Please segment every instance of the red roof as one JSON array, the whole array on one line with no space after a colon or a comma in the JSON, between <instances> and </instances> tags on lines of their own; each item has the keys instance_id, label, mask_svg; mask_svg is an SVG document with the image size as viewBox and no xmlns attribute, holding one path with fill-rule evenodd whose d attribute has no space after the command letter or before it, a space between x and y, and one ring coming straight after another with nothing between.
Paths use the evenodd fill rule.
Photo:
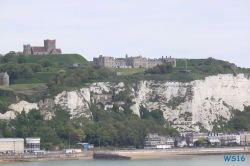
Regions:
<instances>
[{"instance_id":1,"label":"red roof","mask_svg":"<svg viewBox=\"0 0 250 166\"><path fill-rule=\"evenodd\" d=\"M57 53L62 53L61 50L62 49L56 49Z\"/></svg>"},{"instance_id":2,"label":"red roof","mask_svg":"<svg viewBox=\"0 0 250 166\"><path fill-rule=\"evenodd\" d=\"M33 51L36 52L47 52L46 48L44 47L39 47L35 46L37 47L32 47Z\"/></svg>"}]
</instances>

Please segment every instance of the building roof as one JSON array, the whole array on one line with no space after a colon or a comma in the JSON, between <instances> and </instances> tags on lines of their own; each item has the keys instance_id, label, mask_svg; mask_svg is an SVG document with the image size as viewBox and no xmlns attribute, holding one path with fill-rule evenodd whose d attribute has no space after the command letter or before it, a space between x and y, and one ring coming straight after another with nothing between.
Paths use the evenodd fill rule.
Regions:
<instances>
[{"instance_id":1,"label":"building roof","mask_svg":"<svg viewBox=\"0 0 250 166\"><path fill-rule=\"evenodd\" d=\"M0 138L0 142L4 142L15 141L24 141L24 139L22 138Z\"/></svg>"},{"instance_id":2,"label":"building roof","mask_svg":"<svg viewBox=\"0 0 250 166\"><path fill-rule=\"evenodd\" d=\"M26 140L32 140L30 139L35 140L40 140L40 138L38 137L27 137Z\"/></svg>"},{"instance_id":3,"label":"building roof","mask_svg":"<svg viewBox=\"0 0 250 166\"><path fill-rule=\"evenodd\" d=\"M7 74L7 72L0 72L0 76L1 75Z\"/></svg>"},{"instance_id":4,"label":"building roof","mask_svg":"<svg viewBox=\"0 0 250 166\"><path fill-rule=\"evenodd\" d=\"M34 52L47 52L46 48L45 47L33 46L32 48Z\"/></svg>"},{"instance_id":5,"label":"building roof","mask_svg":"<svg viewBox=\"0 0 250 166\"><path fill-rule=\"evenodd\" d=\"M62 53L61 49L59 48L55 50L59 53Z\"/></svg>"}]
</instances>

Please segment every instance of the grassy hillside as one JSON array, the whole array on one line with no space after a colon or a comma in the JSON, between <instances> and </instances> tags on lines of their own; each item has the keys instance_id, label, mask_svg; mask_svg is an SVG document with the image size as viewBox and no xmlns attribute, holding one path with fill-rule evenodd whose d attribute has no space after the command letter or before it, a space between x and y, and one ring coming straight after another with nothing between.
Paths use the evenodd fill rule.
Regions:
<instances>
[{"instance_id":1,"label":"grassy hillside","mask_svg":"<svg viewBox=\"0 0 250 166\"><path fill-rule=\"evenodd\" d=\"M176 67L172 68L172 70L168 72L163 74L161 73L156 73L142 74L143 70L145 70L146 69L141 69L141 71L135 71L140 69L121 69L121 72L123 72L127 74L122 76L110 78L106 78L105 81L117 82L122 82L120 81L129 82L136 82L142 80L150 80L167 81L165 80L171 81L175 81L188 82L199 79L203 79L206 77L214 75L223 74L235 74L233 75L240 73L250 73L250 69L243 68L237 67L232 63L226 62L227 61L218 60L211 58L207 58L209 59L188 59L187 62L187 70L191 70L190 74L182 74L177 71L180 70L185 70L186 68L186 64L185 60L177 60L176 63ZM116 69L113 70L115 71L120 72ZM131 73L129 73L129 70L131 70ZM105 80L97 80L99 81L103 81Z\"/></svg>"},{"instance_id":2,"label":"grassy hillside","mask_svg":"<svg viewBox=\"0 0 250 166\"><path fill-rule=\"evenodd\" d=\"M119 72L123 75L128 75L138 73L142 73L147 69L143 68L111 68L112 71Z\"/></svg>"},{"instance_id":3,"label":"grassy hillside","mask_svg":"<svg viewBox=\"0 0 250 166\"><path fill-rule=\"evenodd\" d=\"M30 55L28 59L27 63L37 63L39 60L44 59L48 59L52 62L54 63L53 68L57 68L68 67L70 64L75 63L81 64L83 66L89 66L92 64L85 59L85 58L78 54L54 54L52 55ZM63 62L64 63L60 65L59 62Z\"/></svg>"}]
</instances>

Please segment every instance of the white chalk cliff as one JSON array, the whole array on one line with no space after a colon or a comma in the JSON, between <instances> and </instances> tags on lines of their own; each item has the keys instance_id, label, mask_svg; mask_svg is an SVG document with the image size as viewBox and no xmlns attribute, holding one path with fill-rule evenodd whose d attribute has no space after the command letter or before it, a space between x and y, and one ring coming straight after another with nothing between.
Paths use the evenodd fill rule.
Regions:
<instances>
[{"instance_id":1,"label":"white chalk cliff","mask_svg":"<svg viewBox=\"0 0 250 166\"><path fill-rule=\"evenodd\" d=\"M234 108L243 111L245 105L250 105L250 79L245 78L243 74L239 74L236 76L229 74L221 75L206 77L205 80L197 80L187 83L163 81L142 81L132 86L127 86L131 92L131 94L134 98L132 102L136 103L130 106L134 113L139 115L139 109L142 104L145 107L150 111L157 109L163 111L165 119L174 127L181 131L198 131L199 129L198 122L203 125L206 129L211 130L213 126L211 122L218 120L221 116L229 120L231 116L230 108ZM116 95L121 91L125 90L126 86L122 82L118 84L105 82L101 82L99 83L94 83L90 84L86 87L79 90L68 92L63 92L57 95L54 100L54 104L58 104L67 109L71 113L72 117L86 116L87 117L91 116L90 108L90 104L93 103L93 97L90 95L94 93L99 94L110 92L112 89ZM41 109L38 103L30 103L29 107L27 106L27 102L22 101L16 104L12 105L11 104L10 109L20 112L24 107L28 109L37 108ZM14 118L13 113L8 112L5 114L0 116L1 119L5 119ZM48 102L42 102L43 108Z\"/></svg>"},{"instance_id":2,"label":"white chalk cliff","mask_svg":"<svg viewBox=\"0 0 250 166\"><path fill-rule=\"evenodd\" d=\"M211 123L222 116L229 120L231 115L230 110L232 108L243 111L244 105L249 106L250 104L250 79L245 78L243 74L239 74L235 77L229 73L225 75L221 75L206 77L205 80L196 80L189 83L171 82L142 81L141 81L137 92L134 93L135 97L134 102L136 102L131 108L135 113L139 114L139 106L142 105L151 111L157 109L163 110L165 119L172 123L172 125L182 131L198 131L199 129L197 122L200 122L206 129L211 130L213 126ZM172 108L169 103L180 100L177 107ZM152 97L156 96L160 96L157 102L152 101Z\"/></svg>"}]
</instances>

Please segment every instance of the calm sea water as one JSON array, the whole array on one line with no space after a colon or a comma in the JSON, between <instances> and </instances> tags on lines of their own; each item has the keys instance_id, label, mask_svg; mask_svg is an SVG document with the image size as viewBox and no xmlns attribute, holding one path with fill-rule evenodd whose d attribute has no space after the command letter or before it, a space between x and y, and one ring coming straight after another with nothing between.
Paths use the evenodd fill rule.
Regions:
<instances>
[{"instance_id":1,"label":"calm sea water","mask_svg":"<svg viewBox=\"0 0 250 166\"><path fill-rule=\"evenodd\" d=\"M225 162L224 160L224 156L220 156L218 155L216 156L196 156L180 157L176 158L154 159L148 159L126 160L87 160L65 161L59 161L37 162L31 162L17 163L5 164L1 164L1 166L11 166L9 165L18 166L250 166L250 155L244 155L246 161L242 162Z\"/></svg>"}]
</instances>

